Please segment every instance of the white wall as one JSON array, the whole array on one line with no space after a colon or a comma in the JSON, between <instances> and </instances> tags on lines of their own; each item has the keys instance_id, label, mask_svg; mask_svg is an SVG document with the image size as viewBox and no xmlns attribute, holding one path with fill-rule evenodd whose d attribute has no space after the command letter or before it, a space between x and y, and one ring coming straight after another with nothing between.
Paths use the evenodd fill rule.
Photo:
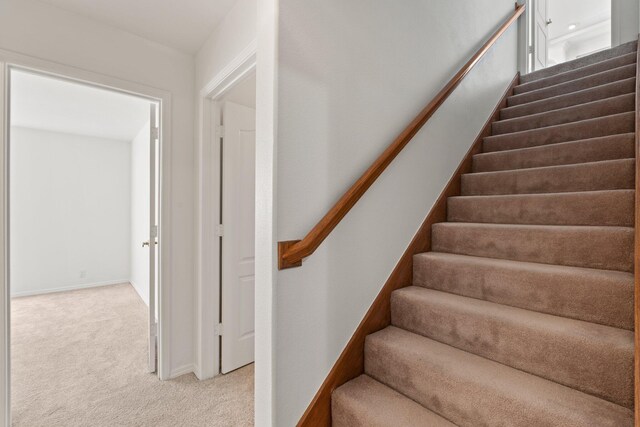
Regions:
<instances>
[{"instance_id":1,"label":"white wall","mask_svg":"<svg viewBox=\"0 0 640 427\"><path fill-rule=\"evenodd\" d=\"M638 39L638 34L640 31L640 8L638 0L611 0L612 23L612 46L616 46L620 44Z\"/></svg>"},{"instance_id":2,"label":"white wall","mask_svg":"<svg viewBox=\"0 0 640 427\"><path fill-rule=\"evenodd\" d=\"M172 375L188 372L193 368L193 342L194 220L194 176L193 172L194 154L194 62L193 57L118 29L34 0L0 0L0 49L16 52L73 67L164 90L171 93L171 133L172 149L170 161L172 180L170 184L171 204L164 206L166 215L170 215L170 225L163 231L171 236L171 245L163 248L169 252L172 261L165 279L170 291L165 297L169 322L165 331L171 343L170 353L164 361Z\"/></svg>"},{"instance_id":3,"label":"white wall","mask_svg":"<svg viewBox=\"0 0 640 427\"><path fill-rule=\"evenodd\" d=\"M221 23L213 32L196 55L196 89L201 89L244 49L256 38L256 22L257 0L238 0L234 6Z\"/></svg>"},{"instance_id":4,"label":"white wall","mask_svg":"<svg viewBox=\"0 0 640 427\"><path fill-rule=\"evenodd\" d=\"M266 43L258 52L258 146L274 140L270 133L277 127L277 147L270 147L276 154L277 191L269 187L269 153L258 151L258 183L276 202L277 241L299 239L307 232L455 72L514 10L512 0L462 2L413 0L390 2L384 0L322 1L279 0L277 52ZM271 293L275 294L275 362L275 425L283 426L296 424L436 199L515 74L517 57L516 28L511 28L335 230L302 267L277 272ZM270 72L260 76L260 67L272 58L277 58L277 95L270 98L265 88ZM267 256L275 270L275 244L259 234L256 256ZM260 123L273 113L259 110L269 98L278 102L274 125ZM259 226L270 214L267 202L258 198ZM257 288L270 284L269 274L257 265ZM262 307L256 319L268 323L267 307ZM259 23L268 22L272 9L265 6L265 16L258 15Z\"/></svg>"},{"instance_id":5,"label":"white wall","mask_svg":"<svg viewBox=\"0 0 640 427\"><path fill-rule=\"evenodd\" d=\"M14 127L11 130L11 165L10 174L11 196L11 296L19 296L101 285L127 282L129 277L130 192L130 178L131 158L129 142Z\"/></svg>"},{"instance_id":6,"label":"white wall","mask_svg":"<svg viewBox=\"0 0 640 427\"><path fill-rule=\"evenodd\" d=\"M142 242L149 241L149 215L150 201L149 184L150 170L149 159L150 125L148 121L140 130L138 134L131 143L131 221L130 248L131 258L130 281L133 286L145 303L149 305L149 247L142 247Z\"/></svg>"}]
</instances>

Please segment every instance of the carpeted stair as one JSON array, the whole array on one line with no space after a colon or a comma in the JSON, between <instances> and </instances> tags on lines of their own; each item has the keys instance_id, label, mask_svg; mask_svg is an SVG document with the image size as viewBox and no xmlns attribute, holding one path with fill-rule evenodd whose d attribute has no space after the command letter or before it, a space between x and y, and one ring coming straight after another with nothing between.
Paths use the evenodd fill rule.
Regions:
<instances>
[{"instance_id":1,"label":"carpeted stair","mask_svg":"<svg viewBox=\"0 0 640 427\"><path fill-rule=\"evenodd\" d=\"M634 353L633 274L635 179L635 102L637 42L631 43L523 76L492 128L492 134L483 140L482 153L473 156L472 172L461 177L461 195L447 199L447 222L432 225L431 252L414 256L413 285L396 291L391 295L391 326L366 337L363 375L336 389L332 396L332 418L334 426L503 426L624 427L633 425L633 371Z\"/></svg>"}]
</instances>

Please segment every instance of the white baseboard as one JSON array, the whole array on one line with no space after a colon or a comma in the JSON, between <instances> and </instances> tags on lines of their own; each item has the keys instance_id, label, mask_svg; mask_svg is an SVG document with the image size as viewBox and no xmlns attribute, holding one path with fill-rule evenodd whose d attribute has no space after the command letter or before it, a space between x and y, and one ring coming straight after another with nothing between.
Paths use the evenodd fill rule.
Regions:
<instances>
[{"instance_id":1,"label":"white baseboard","mask_svg":"<svg viewBox=\"0 0 640 427\"><path fill-rule=\"evenodd\" d=\"M142 294L140 294L140 289L137 285L133 280L129 280L129 282L136 292L136 293L143 303L148 307L148 302Z\"/></svg>"},{"instance_id":2,"label":"white baseboard","mask_svg":"<svg viewBox=\"0 0 640 427\"><path fill-rule=\"evenodd\" d=\"M90 288L123 284L130 283L128 279L120 279L122 280L117 280L84 284L48 289L31 291L19 292L15 293L11 291L11 298L14 298L28 296L32 296L46 294L61 292Z\"/></svg>"},{"instance_id":3,"label":"white baseboard","mask_svg":"<svg viewBox=\"0 0 640 427\"><path fill-rule=\"evenodd\" d=\"M215 377L221 374L220 372L212 373L214 372L208 373L204 373L201 364L196 362L193 366L193 372L197 379L201 381L210 379Z\"/></svg>"},{"instance_id":4,"label":"white baseboard","mask_svg":"<svg viewBox=\"0 0 640 427\"><path fill-rule=\"evenodd\" d=\"M175 368L171 370L169 377L169 379L173 379L186 374L192 373L195 371L194 366L193 364L189 364L181 366Z\"/></svg>"}]
</instances>

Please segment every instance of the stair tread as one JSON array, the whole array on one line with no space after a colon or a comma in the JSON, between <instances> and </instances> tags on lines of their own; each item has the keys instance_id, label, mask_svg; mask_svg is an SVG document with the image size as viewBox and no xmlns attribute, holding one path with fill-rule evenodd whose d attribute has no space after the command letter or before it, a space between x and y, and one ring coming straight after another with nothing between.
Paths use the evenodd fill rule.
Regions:
<instances>
[{"instance_id":1,"label":"stair tread","mask_svg":"<svg viewBox=\"0 0 640 427\"><path fill-rule=\"evenodd\" d=\"M509 228L526 229L534 231L539 230L562 230L562 229L578 231L598 230L604 232L609 231L613 232L622 230L633 231L634 227L614 226L606 226L594 225L590 226L574 225L540 225L518 224L498 224L476 223L446 222L441 222L433 225L433 227L441 227L464 228L471 227L491 229L505 229Z\"/></svg>"},{"instance_id":2,"label":"stair tread","mask_svg":"<svg viewBox=\"0 0 640 427\"><path fill-rule=\"evenodd\" d=\"M517 224L457 223L443 222L432 225L432 247L434 251L495 258L592 268L617 270L629 272L633 270L633 253L634 227L606 226L540 225Z\"/></svg>"},{"instance_id":3,"label":"stair tread","mask_svg":"<svg viewBox=\"0 0 640 427\"><path fill-rule=\"evenodd\" d=\"M415 285L541 312L632 330L634 322L633 307L634 275L628 272L530 262L439 252L427 252L413 256L413 284ZM563 294L571 298L560 298Z\"/></svg>"},{"instance_id":4,"label":"stair tread","mask_svg":"<svg viewBox=\"0 0 640 427\"><path fill-rule=\"evenodd\" d=\"M490 172L552 166L556 166L631 158L635 158L635 133L624 133L620 134L563 142L559 142L543 145L479 153L473 156L473 172ZM519 167L509 167L509 159L514 164L514 158L520 158ZM492 170L476 170L481 167L492 167ZM574 161L581 158L587 161ZM543 158L546 163L542 164ZM493 164L489 164L493 159Z\"/></svg>"},{"instance_id":5,"label":"stair tread","mask_svg":"<svg viewBox=\"0 0 640 427\"><path fill-rule=\"evenodd\" d=\"M571 93L601 84L615 81L635 76L636 63L626 65L568 81L522 93L509 96L507 99L507 106L517 105L535 100L544 99L563 94Z\"/></svg>"},{"instance_id":6,"label":"stair tread","mask_svg":"<svg viewBox=\"0 0 640 427\"><path fill-rule=\"evenodd\" d=\"M635 93L630 93L571 106L550 111L537 113L510 119L506 119L497 121L493 123L494 135L499 134L514 133L508 129L518 128L522 131L533 129L539 129L551 126L576 122L589 119L627 112L635 110Z\"/></svg>"},{"instance_id":7,"label":"stair tread","mask_svg":"<svg viewBox=\"0 0 640 427\"><path fill-rule=\"evenodd\" d=\"M544 225L579 225L634 226L634 190L601 190L595 191L525 194L474 195L450 197L447 202L447 222L503 223Z\"/></svg>"},{"instance_id":8,"label":"stair tread","mask_svg":"<svg viewBox=\"0 0 640 427\"><path fill-rule=\"evenodd\" d=\"M587 191L573 192L551 193L521 194L473 195L468 195L450 196L448 200L484 200L493 199L498 200L515 199L536 198L559 197L570 197L580 195L602 195L610 193L625 194L631 194L635 193L635 189L616 189L612 190L605 190ZM491 172L481 172L484 173L493 173ZM505 171L496 171L500 173ZM572 166L570 165L562 165L565 166Z\"/></svg>"},{"instance_id":9,"label":"stair tread","mask_svg":"<svg viewBox=\"0 0 640 427\"><path fill-rule=\"evenodd\" d=\"M625 65L635 63L637 54L633 52L632 52L606 59L602 61L597 62L580 67L571 69L536 80L522 83L515 87L515 93L524 93L535 88L544 87L563 82L569 81L592 74Z\"/></svg>"},{"instance_id":10,"label":"stair tread","mask_svg":"<svg viewBox=\"0 0 640 427\"><path fill-rule=\"evenodd\" d=\"M336 427L386 427L394 425L413 427L455 427L455 425L419 404L364 374L337 388L332 395L332 425Z\"/></svg>"},{"instance_id":11,"label":"stair tread","mask_svg":"<svg viewBox=\"0 0 640 427\"><path fill-rule=\"evenodd\" d=\"M502 151L511 149L531 147L598 137L610 136L618 134L635 132L635 111L622 113L551 126L543 128L490 136L483 138L483 152L489 152Z\"/></svg>"},{"instance_id":12,"label":"stair tread","mask_svg":"<svg viewBox=\"0 0 640 427\"><path fill-rule=\"evenodd\" d=\"M623 159L606 160L573 164L544 166L531 168L517 169L495 171L479 172L475 172L467 174L463 174L463 176L494 175L516 173L529 173L538 170L566 170L578 167L583 167L609 164L613 165L616 164L628 164L635 163L635 158L621 158Z\"/></svg>"},{"instance_id":13,"label":"stair tread","mask_svg":"<svg viewBox=\"0 0 640 427\"><path fill-rule=\"evenodd\" d=\"M479 195L522 194L537 194L605 190L630 189L634 188L635 171L635 159L626 158L573 164L536 167L520 169L479 172L463 174L461 180L461 192L462 196Z\"/></svg>"},{"instance_id":14,"label":"stair tread","mask_svg":"<svg viewBox=\"0 0 640 427\"><path fill-rule=\"evenodd\" d=\"M574 426L632 426L634 413L629 409L553 382L398 328L390 326L367 337L365 345L365 372L373 378L400 392L458 425L503 425L506 419L511 426L551 425Z\"/></svg>"},{"instance_id":15,"label":"stair tread","mask_svg":"<svg viewBox=\"0 0 640 427\"><path fill-rule=\"evenodd\" d=\"M633 399L633 380L624 374L632 368L634 343L632 331L538 312L426 288L411 286L394 291L391 302L392 325L446 344L588 393L626 407L631 407Z\"/></svg>"},{"instance_id":16,"label":"stair tread","mask_svg":"<svg viewBox=\"0 0 640 427\"><path fill-rule=\"evenodd\" d=\"M415 258L429 258L443 260L457 260L462 262L484 264L498 266L503 266L520 270L541 271L545 271L557 274L566 273L582 276L586 275L595 277L600 279L608 277L613 277L619 280L628 281L631 286L633 283L634 277L633 273L614 270L609 270L550 264L539 263L482 257L433 251L416 254Z\"/></svg>"},{"instance_id":17,"label":"stair tread","mask_svg":"<svg viewBox=\"0 0 640 427\"><path fill-rule=\"evenodd\" d=\"M573 92L558 95L542 99L503 108L500 112L501 119L515 118L523 115L549 111L551 111L600 99L606 99L615 96L631 93L635 94L635 77L630 77L624 79L608 82Z\"/></svg>"}]
</instances>

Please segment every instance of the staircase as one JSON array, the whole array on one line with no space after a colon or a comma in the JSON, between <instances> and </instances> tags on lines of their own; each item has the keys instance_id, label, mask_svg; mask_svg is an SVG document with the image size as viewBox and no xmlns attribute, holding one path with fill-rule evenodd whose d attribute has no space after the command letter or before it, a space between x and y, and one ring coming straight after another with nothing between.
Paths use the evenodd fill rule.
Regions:
<instances>
[{"instance_id":1,"label":"staircase","mask_svg":"<svg viewBox=\"0 0 640 427\"><path fill-rule=\"evenodd\" d=\"M482 153L473 156L472 172L461 177L461 196L448 198L447 221L432 226L432 251L414 256L413 284L392 293L390 326L366 337L363 374L335 390L332 396L332 418L334 426L633 426L634 347L633 276L634 227L636 41L593 55L523 76L492 128L492 135L484 139Z\"/></svg>"}]
</instances>

